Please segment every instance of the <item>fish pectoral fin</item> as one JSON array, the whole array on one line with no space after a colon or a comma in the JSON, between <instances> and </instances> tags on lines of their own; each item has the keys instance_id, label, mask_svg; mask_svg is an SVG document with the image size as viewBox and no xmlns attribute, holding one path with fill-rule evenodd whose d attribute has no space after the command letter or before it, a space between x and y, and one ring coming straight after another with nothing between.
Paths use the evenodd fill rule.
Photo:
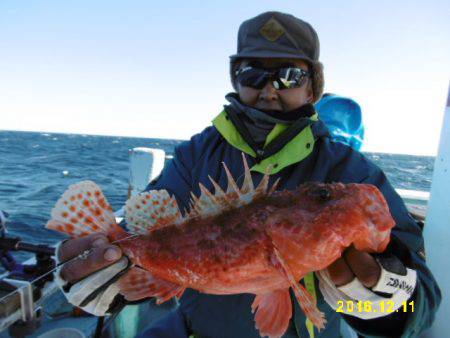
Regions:
<instances>
[{"instance_id":1,"label":"fish pectoral fin","mask_svg":"<svg viewBox=\"0 0 450 338\"><path fill-rule=\"evenodd\" d=\"M157 301L155 302L159 305L176 296L180 299L186 287L155 277L151 272L138 267L134 267L118 281L121 294L123 294L128 301L134 301L150 297L156 297Z\"/></svg>"},{"instance_id":2,"label":"fish pectoral fin","mask_svg":"<svg viewBox=\"0 0 450 338\"><path fill-rule=\"evenodd\" d=\"M113 239L117 239L127 233L116 223L112 208L98 185L91 181L82 181L70 186L59 199L51 212L51 219L46 223L46 228L69 234L73 237L79 237L101 232L108 234Z\"/></svg>"},{"instance_id":3,"label":"fish pectoral fin","mask_svg":"<svg viewBox=\"0 0 450 338\"><path fill-rule=\"evenodd\" d=\"M285 333L288 327L290 319L292 315L292 305L288 288L286 289L276 290L266 294L258 294L255 299L252 305L252 314L256 309L255 320L255 325L259 332L261 337L268 336L271 338L280 337Z\"/></svg>"},{"instance_id":4,"label":"fish pectoral fin","mask_svg":"<svg viewBox=\"0 0 450 338\"><path fill-rule=\"evenodd\" d=\"M274 265L287 279L294 292L294 293L299 304L305 314L310 321L320 330L324 328L326 323L326 320L324 316L324 313L319 310L314 299L308 291L300 284L296 280L292 272L292 271L276 246L274 244L274 255L271 257L274 261Z\"/></svg>"}]
</instances>

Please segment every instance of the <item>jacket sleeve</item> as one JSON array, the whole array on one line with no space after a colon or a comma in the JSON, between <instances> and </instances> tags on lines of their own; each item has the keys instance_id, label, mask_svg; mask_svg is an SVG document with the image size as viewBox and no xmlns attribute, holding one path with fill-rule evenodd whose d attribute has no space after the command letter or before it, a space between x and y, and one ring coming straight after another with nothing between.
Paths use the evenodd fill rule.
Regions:
<instances>
[{"instance_id":1,"label":"jacket sleeve","mask_svg":"<svg viewBox=\"0 0 450 338\"><path fill-rule=\"evenodd\" d=\"M357 331L365 336L383 337L395 335L405 337L415 337L430 326L433 321L441 300L441 293L436 281L426 264L425 258L424 241L421 227L410 215L402 199L388 181L384 173L376 166L355 151L348 164L349 170L344 170L341 181L366 183L375 185L383 194L389 206L391 213L397 225L392 229L391 240L387 250L399 258L405 266L417 271L418 277L416 289L412 299L414 303L414 312L409 312L402 316L397 313L376 319L368 320L344 316L347 322Z\"/></svg>"}]
</instances>

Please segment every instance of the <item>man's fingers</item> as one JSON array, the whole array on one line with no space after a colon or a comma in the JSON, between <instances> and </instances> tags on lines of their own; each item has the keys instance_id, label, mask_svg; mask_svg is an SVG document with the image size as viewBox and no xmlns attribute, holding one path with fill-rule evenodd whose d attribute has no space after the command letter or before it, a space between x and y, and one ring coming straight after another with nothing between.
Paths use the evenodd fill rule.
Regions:
<instances>
[{"instance_id":1,"label":"man's fingers","mask_svg":"<svg viewBox=\"0 0 450 338\"><path fill-rule=\"evenodd\" d=\"M61 262L71 259L77 256L86 250L88 250L93 246L103 246L107 244L108 240L105 234L99 233L83 237L71 239L63 243L59 248L58 257Z\"/></svg>"},{"instance_id":2,"label":"man's fingers","mask_svg":"<svg viewBox=\"0 0 450 338\"><path fill-rule=\"evenodd\" d=\"M354 278L355 277L352 271L347 264L343 258L339 258L328 267L328 271L331 279L336 286L341 286L350 283Z\"/></svg>"},{"instance_id":3,"label":"man's fingers","mask_svg":"<svg viewBox=\"0 0 450 338\"><path fill-rule=\"evenodd\" d=\"M379 265L373 256L369 253L356 250L353 245L344 252L344 256L347 263L349 267L354 273L364 286L369 288L374 286L378 282L381 273L381 269Z\"/></svg>"},{"instance_id":4,"label":"man's fingers","mask_svg":"<svg viewBox=\"0 0 450 338\"><path fill-rule=\"evenodd\" d=\"M94 247L86 259L77 259L64 265L61 270L61 277L69 283L75 283L91 274L92 273L105 267L120 259L122 255L122 252L118 246L110 245L104 245L106 246Z\"/></svg>"}]
</instances>

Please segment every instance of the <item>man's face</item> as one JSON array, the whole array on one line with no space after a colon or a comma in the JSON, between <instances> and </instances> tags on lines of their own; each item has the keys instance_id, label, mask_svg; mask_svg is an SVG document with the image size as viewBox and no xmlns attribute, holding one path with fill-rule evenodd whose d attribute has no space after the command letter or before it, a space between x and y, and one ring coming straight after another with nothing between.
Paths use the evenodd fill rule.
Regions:
<instances>
[{"instance_id":1,"label":"man's face","mask_svg":"<svg viewBox=\"0 0 450 338\"><path fill-rule=\"evenodd\" d=\"M240 98L241 102L247 105L263 111L276 111L285 112L293 110L313 100L313 94L311 84L311 80L307 79L306 83L301 88L293 88L278 90L275 89L270 81L261 89L257 89L249 87L243 86L237 83L237 91ZM256 59L246 59L242 60L239 69L250 65L256 67L267 68L290 67L299 67L306 71L309 70L308 64L302 60L273 58L260 58Z\"/></svg>"}]
</instances>

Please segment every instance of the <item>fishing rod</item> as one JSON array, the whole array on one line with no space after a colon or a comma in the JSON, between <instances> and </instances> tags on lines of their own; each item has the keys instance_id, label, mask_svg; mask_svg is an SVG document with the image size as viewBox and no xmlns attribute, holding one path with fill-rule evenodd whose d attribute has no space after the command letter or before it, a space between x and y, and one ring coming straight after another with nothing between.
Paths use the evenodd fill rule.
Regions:
<instances>
[{"instance_id":1,"label":"fishing rod","mask_svg":"<svg viewBox=\"0 0 450 338\"><path fill-rule=\"evenodd\" d=\"M37 254L41 254L53 256L55 253L55 249L46 245L39 244L39 245L34 244L30 243L24 242L18 237L2 237L0 240L0 250L17 251L24 251L33 253Z\"/></svg>"}]
</instances>

